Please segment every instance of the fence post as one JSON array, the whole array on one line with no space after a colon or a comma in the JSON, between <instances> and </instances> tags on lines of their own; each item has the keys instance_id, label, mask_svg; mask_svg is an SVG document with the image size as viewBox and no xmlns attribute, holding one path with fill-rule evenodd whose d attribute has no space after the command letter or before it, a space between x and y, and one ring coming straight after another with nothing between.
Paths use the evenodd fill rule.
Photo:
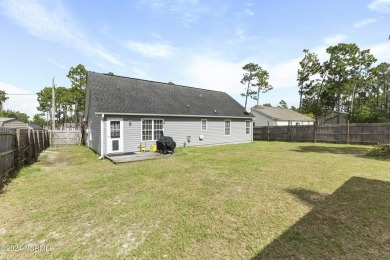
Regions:
<instances>
[{"instance_id":1,"label":"fence post","mask_svg":"<svg viewBox=\"0 0 390 260\"><path fill-rule=\"evenodd\" d=\"M17 170L18 169L20 164L19 162L20 146L20 129L16 129L15 140L15 151L14 158L15 166L15 170Z\"/></svg>"},{"instance_id":2,"label":"fence post","mask_svg":"<svg viewBox=\"0 0 390 260\"><path fill-rule=\"evenodd\" d=\"M42 134L42 138L43 144L42 146L44 146L41 148L45 149L46 147L45 139L44 130L41 130Z\"/></svg>"},{"instance_id":3,"label":"fence post","mask_svg":"<svg viewBox=\"0 0 390 260\"><path fill-rule=\"evenodd\" d=\"M37 131L37 135L38 147L38 152L39 154L42 150L40 142L40 138L39 131Z\"/></svg>"},{"instance_id":4,"label":"fence post","mask_svg":"<svg viewBox=\"0 0 390 260\"><path fill-rule=\"evenodd\" d=\"M47 145L46 131L45 130L41 130L43 131L42 134L43 132L44 145L44 149L46 149L48 144Z\"/></svg>"},{"instance_id":5,"label":"fence post","mask_svg":"<svg viewBox=\"0 0 390 260\"><path fill-rule=\"evenodd\" d=\"M291 122L289 119L288 123L287 134L287 140L290 141L291 139L291 130L290 126Z\"/></svg>"},{"instance_id":6,"label":"fence post","mask_svg":"<svg viewBox=\"0 0 390 260\"><path fill-rule=\"evenodd\" d=\"M267 125L267 141L271 140L270 139L270 124L268 120Z\"/></svg>"},{"instance_id":7,"label":"fence post","mask_svg":"<svg viewBox=\"0 0 390 260\"><path fill-rule=\"evenodd\" d=\"M36 136L37 132L35 129L33 132L33 136L34 152L34 158L36 161L39 153L39 152L37 148L37 145L36 138L37 140Z\"/></svg>"},{"instance_id":8,"label":"fence post","mask_svg":"<svg viewBox=\"0 0 390 260\"><path fill-rule=\"evenodd\" d=\"M347 144L351 143L350 142L350 124L348 119L347 121Z\"/></svg>"},{"instance_id":9,"label":"fence post","mask_svg":"<svg viewBox=\"0 0 390 260\"><path fill-rule=\"evenodd\" d=\"M27 153L27 157L26 159L28 160L26 160L28 164L30 164L32 159L32 155L31 142L31 131L33 130L29 129L27 131L27 137L28 145L27 143L28 149L26 149Z\"/></svg>"},{"instance_id":10,"label":"fence post","mask_svg":"<svg viewBox=\"0 0 390 260\"><path fill-rule=\"evenodd\" d=\"M317 123L318 122L314 122L313 129L314 127L314 137L313 135L314 140L313 140L315 144L316 142L316 133L317 127L316 129Z\"/></svg>"}]
</instances>

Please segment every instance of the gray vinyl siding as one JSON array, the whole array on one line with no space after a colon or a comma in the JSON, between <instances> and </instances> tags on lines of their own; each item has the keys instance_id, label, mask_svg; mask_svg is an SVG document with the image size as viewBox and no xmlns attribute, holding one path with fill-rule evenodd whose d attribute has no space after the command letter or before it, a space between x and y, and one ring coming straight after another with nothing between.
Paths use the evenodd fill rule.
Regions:
<instances>
[{"instance_id":1,"label":"gray vinyl siding","mask_svg":"<svg viewBox=\"0 0 390 260\"><path fill-rule=\"evenodd\" d=\"M141 140L141 117L133 116L127 116L123 118L124 134L124 140L123 138L124 146L124 152L131 152L138 151ZM155 142L150 141L147 143L147 147L148 147L153 144L155 144ZM130 122L130 120L132 122L130 127L129 123Z\"/></svg>"},{"instance_id":2,"label":"gray vinyl siding","mask_svg":"<svg viewBox=\"0 0 390 260\"><path fill-rule=\"evenodd\" d=\"M89 107L88 125L89 131L88 135L92 135L92 140L91 142L89 137L88 140L88 146L92 149L99 154L101 153L101 115L96 115L95 112L95 105L92 101L94 100L92 99L91 98L91 103Z\"/></svg>"},{"instance_id":3,"label":"gray vinyl siding","mask_svg":"<svg viewBox=\"0 0 390 260\"><path fill-rule=\"evenodd\" d=\"M28 128L28 124L25 123L21 121L15 119L13 120L12 120L4 122L3 127L8 128Z\"/></svg>"},{"instance_id":4,"label":"gray vinyl siding","mask_svg":"<svg viewBox=\"0 0 390 260\"><path fill-rule=\"evenodd\" d=\"M103 154L107 154L107 122L106 118L104 118L103 127Z\"/></svg>"},{"instance_id":5,"label":"gray vinyl siding","mask_svg":"<svg viewBox=\"0 0 390 260\"><path fill-rule=\"evenodd\" d=\"M252 138L251 134L247 135L245 121L249 119L212 118L181 118L165 118L164 133L167 136L172 136L178 147L182 147L186 142L186 146L197 146L206 145L225 144L234 143L251 142ZM225 136L225 120L231 120L231 133L229 136ZM201 130L201 119L207 119L207 130ZM187 143L187 136L191 136L191 142ZM203 140L200 140L200 135L204 136Z\"/></svg>"},{"instance_id":6,"label":"gray vinyl siding","mask_svg":"<svg viewBox=\"0 0 390 260\"><path fill-rule=\"evenodd\" d=\"M258 111L252 110L252 113L255 117L254 122L256 127L257 126L267 126L269 124L270 126L274 126L275 124L275 120L262 114L257 112Z\"/></svg>"},{"instance_id":7,"label":"gray vinyl siding","mask_svg":"<svg viewBox=\"0 0 390 260\"><path fill-rule=\"evenodd\" d=\"M197 146L236 143L251 142L252 138L252 131L250 134L246 134L246 125L245 121L249 119L211 118L197 118L175 117L158 117L124 116L122 117L118 116L118 118L123 118L123 153L138 151L142 138L141 128L142 126L141 119L164 119L164 135L172 137L178 147L183 147L185 141L186 146ZM225 136L225 120L231 120L231 136ZM104 121L104 154L106 154L106 144L107 137L106 133L107 121ZM207 119L207 130L201 130L201 119ZM147 150L150 146L155 144L155 140L145 142ZM187 143L187 136L191 136L191 142ZM200 135L204 136L203 140L200 140ZM110 118L115 118L114 116L110 116ZM129 123L131 120L131 126Z\"/></svg>"}]
</instances>

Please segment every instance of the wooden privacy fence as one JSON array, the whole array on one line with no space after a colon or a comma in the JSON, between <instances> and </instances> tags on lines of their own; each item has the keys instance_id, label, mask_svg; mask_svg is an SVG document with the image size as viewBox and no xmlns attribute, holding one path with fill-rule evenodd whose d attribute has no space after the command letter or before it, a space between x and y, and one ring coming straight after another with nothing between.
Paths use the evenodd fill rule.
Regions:
<instances>
[{"instance_id":1,"label":"wooden privacy fence","mask_svg":"<svg viewBox=\"0 0 390 260\"><path fill-rule=\"evenodd\" d=\"M320 125L303 125L295 126L291 125L287 126L274 126L254 127L253 136L254 140L283 141L312 142L342 143L351 144L371 144L390 143L390 124L386 123L358 123L360 124Z\"/></svg>"},{"instance_id":2,"label":"wooden privacy fence","mask_svg":"<svg viewBox=\"0 0 390 260\"><path fill-rule=\"evenodd\" d=\"M55 131L50 131L51 137L51 146L63 146L76 144L80 144L81 140L81 130L77 130L61 131L57 130Z\"/></svg>"},{"instance_id":3,"label":"wooden privacy fence","mask_svg":"<svg viewBox=\"0 0 390 260\"><path fill-rule=\"evenodd\" d=\"M49 136L48 131L44 130L20 129L0 128L0 188L4 181L10 176L13 171L17 170L21 166L30 164L36 161L40 153L49 146Z\"/></svg>"}]
</instances>

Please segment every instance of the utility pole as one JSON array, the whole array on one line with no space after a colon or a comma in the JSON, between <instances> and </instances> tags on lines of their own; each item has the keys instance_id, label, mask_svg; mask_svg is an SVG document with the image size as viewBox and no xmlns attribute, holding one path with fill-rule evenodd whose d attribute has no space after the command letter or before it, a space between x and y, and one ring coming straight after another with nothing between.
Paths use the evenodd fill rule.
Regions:
<instances>
[{"instance_id":1,"label":"utility pole","mask_svg":"<svg viewBox=\"0 0 390 260\"><path fill-rule=\"evenodd\" d=\"M55 86L54 79L55 79L53 76L52 81L52 129L53 133L55 129Z\"/></svg>"}]
</instances>

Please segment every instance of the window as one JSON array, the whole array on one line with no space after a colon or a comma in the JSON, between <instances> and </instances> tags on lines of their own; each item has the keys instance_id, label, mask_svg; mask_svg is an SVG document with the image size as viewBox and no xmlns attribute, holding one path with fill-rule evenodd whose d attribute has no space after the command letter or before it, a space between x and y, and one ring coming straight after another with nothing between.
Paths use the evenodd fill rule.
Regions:
<instances>
[{"instance_id":1,"label":"window","mask_svg":"<svg viewBox=\"0 0 390 260\"><path fill-rule=\"evenodd\" d=\"M142 141L152 140L152 126L153 120L143 120L142 123Z\"/></svg>"},{"instance_id":2,"label":"window","mask_svg":"<svg viewBox=\"0 0 390 260\"><path fill-rule=\"evenodd\" d=\"M162 136L164 131L163 127L164 123L164 120L160 119L143 119L142 122L142 141L157 140Z\"/></svg>"},{"instance_id":3,"label":"window","mask_svg":"<svg viewBox=\"0 0 390 260\"><path fill-rule=\"evenodd\" d=\"M154 140L158 140L163 134L163 120L154 120Z\"/></svg>"},{"instance_id":4,"label":"window","mask_svg":"<svg viewBox=\"0 0 390 260\"><path fill-rule=\"evenodd\" d=\"M201 130L207 130L207 120L206 119L202 119L201 122Z\"/></svg>"},{"instance_id":5,"label":"window","mask_svg":"<svg viewBox=\"0 0 390 260\"><path fill-rule=\"evenodd\" d=\"M245 121L246 127L246 134L249 135L251 131L250 128L250 121Z\"/></svg>"},{"instance_id":6,"label":"window","mask_svg":"<svg viewBox=\"0 0 390 260\"><path fill-rule=\"evenodd\" d=\"M229 120L225 120L225 136L230 136L231 134L231 121Z\"/></svg>"},{"instance_id":7,"label":"window","mask_svg":"<svg viewBox=\"0 0 390 260\"><path fill-rule=\"evenodd\" d=\"M111 138L120 138L120 121L112 121L111 120L110 125Z\"/></svg>"}]
</instances>

